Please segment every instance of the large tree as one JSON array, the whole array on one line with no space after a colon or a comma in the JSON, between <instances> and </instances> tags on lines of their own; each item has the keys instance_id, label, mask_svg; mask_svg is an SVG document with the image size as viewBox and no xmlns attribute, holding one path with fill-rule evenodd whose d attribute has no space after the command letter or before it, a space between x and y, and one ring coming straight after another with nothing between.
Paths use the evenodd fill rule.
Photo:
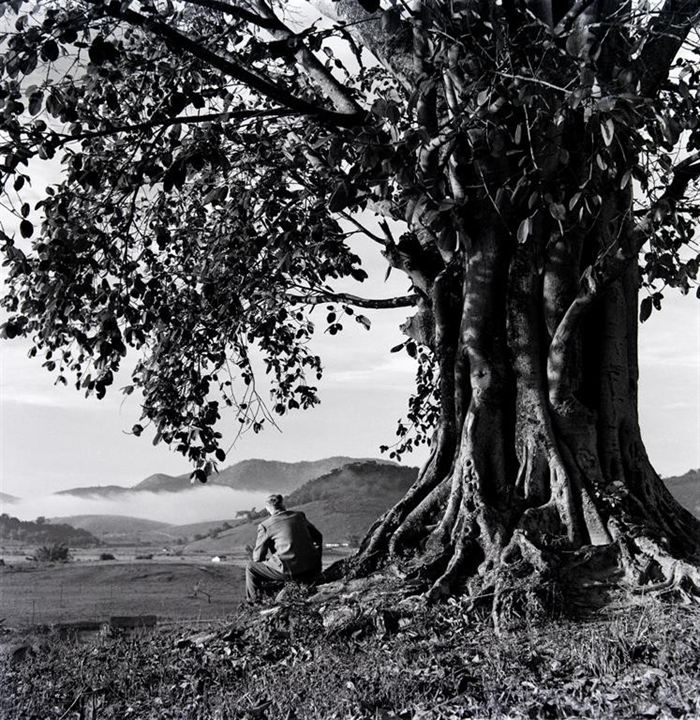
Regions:
<instances>
[{"instance_id":1,"label":"large tree","mask_svg":"<svg viewBox=\"0 0 700 720\"><path fill-rule=\"evenodd\" d=\"M58 379L102 396L130 347L140 352L131 384L143 393L143 414L162 440L188 456L202 480L224 456L216 423L223 408L257 431L273 414L314 405L321 362L309 348L311 308L330 302L326 329L334 335L359 307L415 306L403 348L418 360L418 381L395 454L427 440L432 451L413 488L368 532L352 567L362 573L388 563L420 577L436 596L463 589L502 608L567 578L697 593L700 523L674 501L649 463L640 435L637 411L637 326L640 288L642 321L660 302L666 285L689 291L699 268L693 240L700 158L699 0L663 0L655 5L624 0L346 0L309 3L274 0L81 0L2 3L2 169L6 200L17 210L20 235L34 240L31 253L3 236L10 269L5 336L27 335ZM333 292L337 278L365 276L347 240L359 230L380 245L389 265L409 276L412 294L382 301ZM272 403L263 404L255 388L255 353L273 379ZM34 177L42 162L60 170L61 181L43 190ZM42 197L33 207L24 196L30 187Z\"/></svg>"}]
</instances>

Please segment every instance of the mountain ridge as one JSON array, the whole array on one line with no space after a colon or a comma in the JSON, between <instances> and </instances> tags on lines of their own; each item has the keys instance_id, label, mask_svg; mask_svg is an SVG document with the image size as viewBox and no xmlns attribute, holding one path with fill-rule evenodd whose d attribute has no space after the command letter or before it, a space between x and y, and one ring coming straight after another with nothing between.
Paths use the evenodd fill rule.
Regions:
<instances>
[{"instance_id":1,"label":"mountain ridge","mask_svg":"<svg viewBox=\"0 0 700 720\"><path fill-rule=\"evenodd\" d=\"M371 458L355 458L347 456L331 456L315 460L291 462L253 458L239 461L212 475L209 479L207 485L230 488L236 490L290 492L313 478L318 477L344 465L356 462L376 462L388 465L399 465L391 461ZM192 483L188 472L180 475L172 475L164 473L155 473L130 486L112 485L101 485L83 486L57 491L53 495L98 498L102 498L136 492L178 492L203 486L199 483Z\"/></svg>"},{"instance_id":2,"label":"mountain ridge","mask_svg":"<svg viewBox=\"0 0 700 720\"><path fill-rule=\"evenodd\" d=\"M240 461L210 476L207 484L230 487L237 490L290 492L306 482L345 465L355 462L364 462L374 460L369 458L352 458L348 456L332 456L318 460L290 462L253 458ZM150 476L132 488L140 490L166 490L183 489L192 487L188 474L177 476L158 474ZM384 464L396 464L389 461L376 460Z\"/></svg>"}]
</instances>

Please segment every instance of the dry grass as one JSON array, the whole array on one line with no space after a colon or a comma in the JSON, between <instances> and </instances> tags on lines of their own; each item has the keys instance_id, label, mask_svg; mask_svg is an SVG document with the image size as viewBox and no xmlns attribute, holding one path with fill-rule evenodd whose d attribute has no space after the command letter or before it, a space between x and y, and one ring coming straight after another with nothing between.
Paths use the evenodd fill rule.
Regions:
<instances>
[{"instance_id":1,"label":"dry grass","mask_svg":"<svg viewBox=\"0 0 700 720\"><path fill-rule=\"evenodd\" d=\"M34 641L39 644L22 658L6 659L2 672L6 679L0 694L0 716L9 718L96 719L136 718L224 720L230 718L307 719L338 718L397 718L431 720L454 718L700 718L700 612L686 607L655 604L627 608L592 619L546 621L500 637L457 601L435 608L418 608L404 614L380 610L369 622L323 627L324 615L312 606L296 602L268 615L242 608L232 623L215 628L209 638L192 638L192 629L119 637L103 637L91 644L80 644L49 637Z\"/></svg>"}]
</instances>

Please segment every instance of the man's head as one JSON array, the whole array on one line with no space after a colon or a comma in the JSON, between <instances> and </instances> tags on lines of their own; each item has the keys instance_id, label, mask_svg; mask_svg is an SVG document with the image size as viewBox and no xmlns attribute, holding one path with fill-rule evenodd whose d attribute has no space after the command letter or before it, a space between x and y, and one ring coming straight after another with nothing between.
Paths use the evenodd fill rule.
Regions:
<instances>
[{"instance_id":1,"label":"man's head","mask_svg":"<svg viewBox=\"0 0 700 720\"><path fill-rule=\"evenodd\" d=\"M271 514L285 510L283 496L280 494L272 494L267 497L266 502L266 510Z\"/></svg>"}]
</instances>

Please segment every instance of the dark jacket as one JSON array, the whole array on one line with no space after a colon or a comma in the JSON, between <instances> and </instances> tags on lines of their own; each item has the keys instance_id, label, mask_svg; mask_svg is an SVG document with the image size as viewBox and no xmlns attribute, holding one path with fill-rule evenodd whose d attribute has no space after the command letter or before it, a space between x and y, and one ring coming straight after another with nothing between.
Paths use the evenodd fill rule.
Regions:
<instances>
[{"instance_id":1,"label":"dark jacket","mask_svg":"<svg viewBox=\"0 0 700 720\"><path fill-rule=\"evenodd\" d=\"M253 554L253 561L266 561L269 566L292 576L321 569L322 535L306 518L303 512L286 510L276 512L258 525L257 538Z\"/></svg>"}]
</instances>

